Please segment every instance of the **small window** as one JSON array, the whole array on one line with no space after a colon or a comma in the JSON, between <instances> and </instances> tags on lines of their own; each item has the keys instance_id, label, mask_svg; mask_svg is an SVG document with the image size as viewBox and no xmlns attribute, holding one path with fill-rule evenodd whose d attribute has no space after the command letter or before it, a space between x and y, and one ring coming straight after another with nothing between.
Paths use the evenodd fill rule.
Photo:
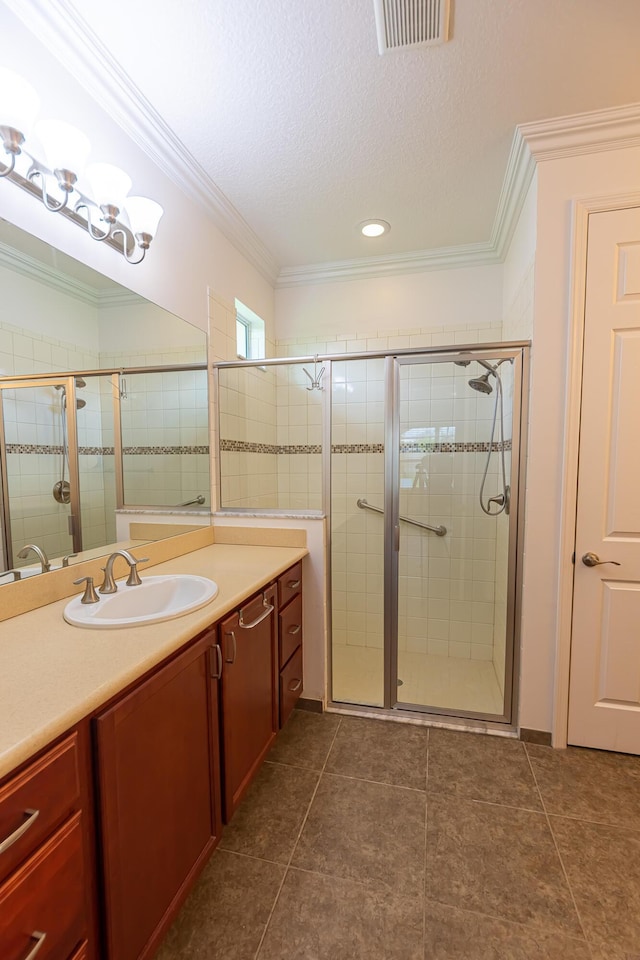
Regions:
<instances>
[{"instance_id":1,"label":"small window","mask_svg":"<svg viewBox=\"0 0 640 960\"><path fill-rule=\"evenodd\" d=\"M265 328L264 321L256 314L238 300L236 299L235 303L236 311L236 334L237 356L242 359L265 359Z\"/></svg>"}]
</instances>

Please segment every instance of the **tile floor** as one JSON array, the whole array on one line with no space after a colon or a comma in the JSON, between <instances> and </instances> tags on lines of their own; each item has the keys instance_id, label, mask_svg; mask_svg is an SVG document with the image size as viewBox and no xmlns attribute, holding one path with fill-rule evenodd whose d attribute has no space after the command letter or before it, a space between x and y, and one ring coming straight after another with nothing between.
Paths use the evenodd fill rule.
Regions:
<instances>
[{"instance_id":1,"label":"tile floor","mask_svg":"<svg viewBox=\"0 0 640 960\"><path fill-rule=\"evenodd\" d=\"M502 714L503 698L492 661L461 659L398 650L398 674L404 681L397 694L401 702L449 709L462 712ZM336 644L333 649L333 693L335 701L363 704L383 705L383 649Z\"/></svg>"},{"instance_id":2,"label":"tile floor","mask_svg":"<svg viewBox=\"0 0 640 960\"><path fill-rule=\"evenodd\" d=\"M640 758L572 748L562 752L507 739L397 723L295 711L156 956L156 960L618 960L640 960Z\"/></svg>"}]
</instances>

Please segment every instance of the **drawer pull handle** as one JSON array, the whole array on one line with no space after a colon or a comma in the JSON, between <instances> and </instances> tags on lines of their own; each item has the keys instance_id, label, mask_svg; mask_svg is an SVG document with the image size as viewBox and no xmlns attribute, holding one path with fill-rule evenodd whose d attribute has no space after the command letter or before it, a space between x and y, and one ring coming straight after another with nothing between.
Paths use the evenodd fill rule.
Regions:
<instances>
[{"instance_id":1,"label":"drawer pull handle","mask_svg":"<svg viewBox=\"0 0 640 960\"><path fill-rule=\"evenodd\" d=\"M36 942L24 960L34 960L34 959L42 946L46 938L46 933L38 931L34 931L31 935L32 940L33 938Z\"/></svg>"},{"instance_id":2,"label":"drawer pull handle","mask_svg":"<svg viewBox=\"0 0 640 960\"><path fill-rule=\"evenodd\" d=\"M292 625L288 630L289 635L295 635L300 632L301 628L301 624L294 624L296 625Z\"/></svg>"},{"instance_id":3,"label":"drawer pull handle","mask_svg":"<svg viewBox=\"0 0 640 960\"><path fill-rule=\"evenodd\" d=\"M243 616L245 611L240 610L239 619L239 626L244 629L251 629L263 622L274 610L274 606L268 602L265 596L263 599L263 604L264 610L258 617L249 623L244 622Z\"/></svg>"},{"instance_id":4,"label":"drawer pull handle","mask_svg":"<svg viewBox=\"0 0 640 960\"><path fill-rule=\"evenodd\" d=\"M288 688L290 692L295 692L301 687L302 683L302 679L300 679L290 681Z\"/></svg>"},{"instance_id":5,"label":"drawer pull handle","mask_svg":"<svg viewBox=\"0 0 640 960\"><path fill-rule=\"evenodd\" d=\"M212 654L215 653L216 659L216 669L214 673L213 668L213 664L210 665L212 666L211 673L211 677L214 679L220 679L222 675L222 656L221 649L219 644L214 644L212 648Z\"/></svg>"},{"instance_id":6,"label":"drawer pull handle","mask_svg":"<svg viewBox=\"0 0 640 960\"><path fill-rule=\"evenodd\" d=\"M300 579L290 580L286 583L288 588L293 590L298 588L299 587L301 582Z\"/></svg>"},{"instance_id":7,"label":"drawer pull handle","mask_svg":"<svg viewBox=\"0 0 640 960\"><path fill-rule=\"evenodd\" d=\"M233 643L233 653L231 658L225 656L225 662L232 664L235 662L237 651L237 643L235 633L234 631L230 631L225 634L227 636L231 636Z\"/></svg>"},{"instance_id":8,"label":"drawer pull handle","mask_svg":"<svg viewBox=\"0 0 640 960\"><path fill-rule=\"evenodd\" d=\"M0 843L0 854L4 852L12 846L33 824L39 815L40 811L35 809L26 809L23 813L28 817L18 828Z\"/></svg>"}]
</instances>

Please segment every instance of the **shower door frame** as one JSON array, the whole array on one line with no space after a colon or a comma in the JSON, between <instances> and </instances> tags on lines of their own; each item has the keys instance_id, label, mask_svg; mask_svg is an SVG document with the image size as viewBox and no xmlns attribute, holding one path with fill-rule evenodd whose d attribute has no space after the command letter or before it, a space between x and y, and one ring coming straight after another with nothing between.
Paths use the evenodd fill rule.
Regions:
<instances>
[{"instance_id":1,"label":"shower door frame","mask_svg":"<svg viewBox=\"0 0 640 960\"><path fill-rule=\"evenodd\" d=\"M43 387L64 387L68 399L65 408L70 492L69 532L72 538L73 549L76 553L81 548L82 538L80 503L78 447L77 438L77 416L75 375L55 375L3 377L0 382L0 484L2 491L3 532L2 547L4 564L6 569L13 566L13 546L11 530L11 514L3 400L4 391L10 389L25 389Z\"/></svg>"},{"instance_id":2,"label":"shower door frame","mask_svg":"<svg viewBox=\"0 0 640 960\"><path fill-rule=\"evenodd\" d=\"M516 731L520 645L521 570L523 550L524 506L530 341L504 341L499 342L333 355L326 360L363 360L381 358L385 359L385 414L384 437L385 454L384 535L384 669L383 706L334 700L332 696L333 680L331 580L331 451L330 440L324 444L326 455L326 514L329 519L327 534L327 680L328 706L339 711L426 720L430 717L453 724L467 724L472 720L475 727L506 731ZM500 715L403 703L397 699L398 622L398 575L399 485L394 482L399 475L399 366L413 363L448 362L483 359L514 359L512 415L511 502L515 508L509 515L508 577L506 631L504 713ZM327 401L327 434L330 439L331 421L331 389ZM333 383L330 363L328 381L332 389Z\"/></svg>"}]
</instances>

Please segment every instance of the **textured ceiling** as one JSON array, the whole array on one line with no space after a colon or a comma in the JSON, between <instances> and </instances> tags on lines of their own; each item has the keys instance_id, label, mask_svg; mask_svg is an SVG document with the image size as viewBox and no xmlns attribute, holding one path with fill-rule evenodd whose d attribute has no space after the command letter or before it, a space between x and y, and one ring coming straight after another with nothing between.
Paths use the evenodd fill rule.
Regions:
<instances>
[{"instance_id":1,"label":"textured ceiling","mask_svg":"<svg viewBox=\"0 0 640 960\"><path fill-rule=\"evenodd\" d=\"M180 6L167 0L71 0L71 5L100 38L131 79L284 267L384 254L396 254L488 240L516 124L640 101L640 1L632 0L452 0L451 41L444 45L378 54L372 0L184 0ZM356 223L371 216L388 220L392 227L389 236L370 242L357 235Z\"/></svg>"}]
</instances>

